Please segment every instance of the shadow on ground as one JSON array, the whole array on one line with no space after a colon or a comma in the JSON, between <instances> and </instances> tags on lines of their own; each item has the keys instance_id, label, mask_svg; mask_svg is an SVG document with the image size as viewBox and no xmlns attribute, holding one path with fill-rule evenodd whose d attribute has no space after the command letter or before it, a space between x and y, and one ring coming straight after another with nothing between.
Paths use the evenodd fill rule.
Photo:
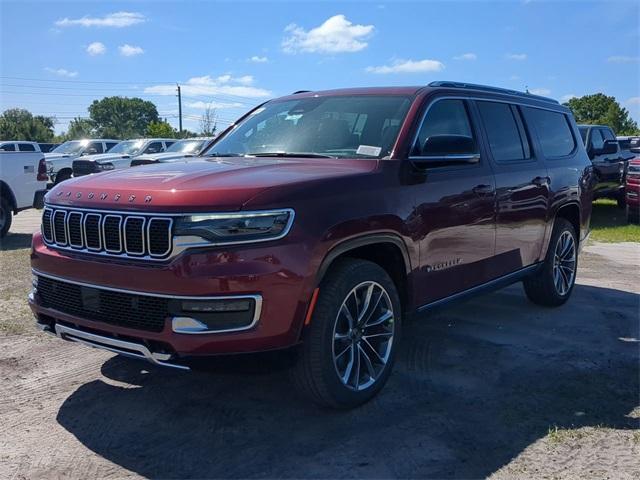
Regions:
<instances>
[{"instance_id":1,"label":"shadow on ground","mask_svg":"<svg viewBox=\"0 0 640 480\"><path fill-rule=\"evenodd\" d=\"M18 250L19 249L29 248L31 246L32 234L17 233L13 233L9 232L4 238L0 239L0 251Z\"/></svg>"},{"instance_id":2,"label":"shadow on ground","mask_svg":"<svg viewBox=\"0 0 640 480\"><path fill-rule=\"evenodd\" d=\"M638 312L640 296L622 291L577 285L571 303L552 311L527 304L518 285L436 313L407 326L399 360L390 381L377 399L350 413L321 410L301 400L292 389L281 361L271 369L263 358L254 362L261 367L253 369L247 356L237 366L217 364L209 373L184 373L156 368L116 357L103 364L102 372L107 379L82 385L62 405L56 420L88 448L120 466L147 477L178 478L215 477L327 477L478 478L490 475L548 432L549 428L605 425L619 429L638 428L638 420L627 416L638 404ZM118 381L138 386L133 388L120 387Z\"/></svg>"}]
</instances>

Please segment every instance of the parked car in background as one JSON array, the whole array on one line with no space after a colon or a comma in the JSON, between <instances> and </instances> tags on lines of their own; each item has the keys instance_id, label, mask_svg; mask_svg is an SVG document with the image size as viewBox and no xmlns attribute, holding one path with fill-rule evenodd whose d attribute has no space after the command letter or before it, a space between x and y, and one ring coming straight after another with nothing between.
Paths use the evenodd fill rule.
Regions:
<instances>
[{"instance_id":1,"label":"parked car in background","mask_svg":"<svg viewBox=\"0 0 640 480\"><path fill-rule=\"evenodd\" d=\"M548 98L496 88L450 82L435 82L426 87L367 88L298 93L263 103L222 134L200 161L150 165L131 169L73 179L50 190L40 232L34 233L31 257L34 287L28 299L40 328L59 337L181 370L206 356L291 348L297 361L292 373L294 383L315 402L337 408L351 408L371 399L385 384L399 349L403 320L410 315L484 291L523 281L527 297L536 304L559 307L569 299L575 282L579 250L587 238L592 206L591 165L570 110Z\"/></svg>"},{"instance_id":2,"label":"parked car in background","mask_svg":"<svg viewBox=\"0 0 640 480\"><path fill-rule=\"evenodd\" d=\"M176 143L176 139L148 138L143 139L135 139L122 141L112 148L109 153L101 155L96 155L89 158L82 158L73 161L73 172L74 176L81 176L99 172L126 168L130 167L133 159L144 154L158 154L164 152L167 148Z\"/></svg>"},{"instance_id":3,"label":"parked car in background","mask_svg":"<svg viewBox=\"0 0 640 480\"><path fill-rule=\"evenodd\" d=\"M578 127L588 155L593 165L595 177L594 182L594 200L600 198L607 198L615 200L620 208L625 208L625 178L627 166L630 159L634 157L632 153L621 148L612 129L603 125L579 125Z\"/></svg>"},{"instance_id":4,"label":"parked car in background","mask_svg":"<svg viewBox=\"0 0 640 480\"><path fill-rule=\"evenodd\" d=\"M626 150L631 152L635 154L640 154L640 136L616 136L618 142L622 150Z\"/></svg>"},{"instance_id":5,"label":"parked car in background","mask_svg":"<svg viewBox=\"0 0 640 480\"><path fill-rule=\"evenodd\" d=\"M0 145L0 238L4 237L8 232L12 222L12 216L23 210L34 206L42 208L47 180L46 168L44 156L37 143L20 141L2 141Z\"/></svg>"},{"instance_id":6,"label":"parked car in background","mask_svg":"<svg viewBox=\"0 0 640 480\"><path fill-rule=\"evenodd\" d=\"M24 141L0 141L0 152L41 152L40 148L38 143L34 142Z\"/></svg>"},{"instance_id":7,"label":"parked car in background","mask_svg":"<svg viewBox=\"0 0 640 480\"><path fill-rule=\"evenodd\" d=\"M640 158L637 157L629 162L629 164L626 179L626 210L628 222L640 222Z\"/></svg>"},{"instance_id":8,"label":"parked car in background","mask_svg":"<svg viewBox=\"0 0 640 480\"><path fill-rule=\"evenodd\" d=\"M41 152L46 153L47 153L58 147L61 144L57 143L39 143L39 145Z\"/></svg>"},{"instance_id":9,"label":"parked car in background","mask_svg":"<svg viewBox=\"0 0 640 480\"><path fill-rule=\"evenodd\" d=\"M50 152L45 154L48 175L51 183L57 184L70 178L73 174L72 167L73 160L77 157L98 155L107 152L112 148L119 143L119 140L109 139L85 139L68 141L58 146Z\"/></svg>"},{"instance_id":10,"label":"parked car in background","mask_svg":"<svg viewBox=\"0 0 640 480\"><path fill-rule=\"evenodd\" d=\"M134 158L131 162L131 166L136 166L157 163L162 163L181 160L191 157L197 156L209 146L213 142L213 137L204 137L200 138L190 138L177 141L163 152L155 154L144 154Z\"/></svg>"}]
</instances>

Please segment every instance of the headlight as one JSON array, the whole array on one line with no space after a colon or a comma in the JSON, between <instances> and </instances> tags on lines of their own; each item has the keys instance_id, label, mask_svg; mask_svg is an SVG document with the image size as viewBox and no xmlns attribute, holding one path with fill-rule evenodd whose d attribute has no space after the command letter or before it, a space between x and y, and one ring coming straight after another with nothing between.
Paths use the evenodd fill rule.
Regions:
<instances>
[{"instance_id":1,"label":"headlight","mask_svg":"<svg viewBox=\"0 0 640 480\"><path fill-rule=\"evenodd\" d=\"M228 213L193 215L180 218L176 223L175 234L179 236L194 236L202 238L212 244L222 244L255 242L280 239L288 233L294 218L294 211L290 209L263 211L240 213Z\"/></svg>"},{"instance_id":2,"label":"headlight","mask_svg":"<svg viewBox=\"0 0 640 480\"><path fill-rule=\"evenodd\" d=\"M96 163L96 170L101 171L105 171L112 170L114 169L114 165L111 163Z\"/></svg>"}]
</instances>

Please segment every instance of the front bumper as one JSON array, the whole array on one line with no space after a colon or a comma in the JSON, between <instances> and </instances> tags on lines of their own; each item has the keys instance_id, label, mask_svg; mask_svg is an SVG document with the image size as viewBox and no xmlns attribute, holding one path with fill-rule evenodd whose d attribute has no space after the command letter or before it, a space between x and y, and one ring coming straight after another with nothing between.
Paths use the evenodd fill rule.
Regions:
<instances>
[{"instance_id":1,"label":"front bumper","mask_svg":"<svg viewBox=\"0 0 640 480\"><path fill-rule=\"evenodd\" d=\"M162 352L170 353L174 359L221 354L254 352L285 348L296 344L313 287L313 276L305 273L309 270L308 249L295 243L282 240L270 246L264 244L251 247L186 251L164 264L128 261L60 251L48 247L43 243L41 233L35 233L31 255L34 272L92 289L103 289L142 295L197 300L212 298L260 298L258 313L254 322L244 328L219 331L186 331L176 331L175 315L168 315L156 330L146 330L123 323L109 323L83 314L83 310L74 309L63 311L49 306L39 298L37 291L30 298L29 303L40 324L47 325L52 332L60 325L115 339L126 338L136 344L162 346ZM125 305L124 313L136 313Z\"/></svg>"}]
</instances>

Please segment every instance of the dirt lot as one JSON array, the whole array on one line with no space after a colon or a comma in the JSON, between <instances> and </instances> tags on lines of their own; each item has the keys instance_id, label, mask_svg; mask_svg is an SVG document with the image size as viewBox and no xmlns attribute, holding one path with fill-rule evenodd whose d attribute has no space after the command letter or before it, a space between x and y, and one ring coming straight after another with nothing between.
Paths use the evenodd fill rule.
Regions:
<instances>
[{"instance_id":1,"label":"dirt lot","mask_svg":"<svg viewBox=\"0 0 640 480\"><path fill-rule=\"evenodd\" d=\"M37 334L24 301L29 286L28 235L15 234L5 239L0 256L0 478L117 478L141 476L167 478L239 477L514 478L640 478L639 318L640 304L640 246L636 244L597 244L589 246L581 259L578 283L570 303L552 311L528 304L519 285L434 313L407 326L401 356L386 388L378 398L354 412L323 411L303 402L291 389L284 367L276 359L248 357L213 366L211 372L187 373L165 370Z\"/></svg>"}]
</instances>

